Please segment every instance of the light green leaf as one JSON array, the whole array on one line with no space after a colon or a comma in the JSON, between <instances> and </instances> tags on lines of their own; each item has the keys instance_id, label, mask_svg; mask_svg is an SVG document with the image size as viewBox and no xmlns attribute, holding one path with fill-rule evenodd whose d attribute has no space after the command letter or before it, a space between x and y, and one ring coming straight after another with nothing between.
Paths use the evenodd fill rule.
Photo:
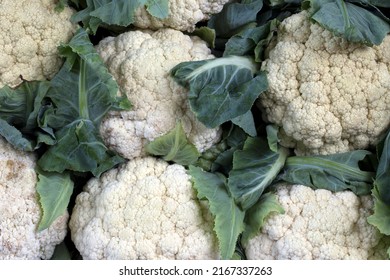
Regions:
<instances>
[{"instance_id":1,"label":"light green leaf","mask_svg":"<svg viewBox=\"0 0 390 280\"><path fill-rule=\"evenodd\" d=\"M231 259L234 253L237 241L240 234L244 229L244 219L245 213L235 204L234 200L227 191L225 179L221 176L211 173L203 171L200 167L189 166L189 173L192 177L194 187L197 191L198 199L207 199L209 203L210 212L214 215L214 230L216 233L219 243L219 248L222 259Z\"/></svg>"},{"instance_id":2,"label":"light green leaf","mask_svg":"<svg viewBox=\"0 0 390 280\"><path fill-rule=\"evenodd\" d=\"M154 17L161 19L167 18L169 14L169 7L168 0L147 0L146 5L146 10Z\"/></svg>"},{"instance_id":3,"label":"light green leaf","mask_svg":"<svg viewBox=\"0 0 390 280\"><path fill-rule=\"evenodd\" d=\"M215 46L216 35L215 30L205 26L201 26L203 27L196 28L191 34L192 36L196 36L200 37L203 41L207 42L210 48L214 48Z\"/></svg>"},{"instance_id":4,"label":"light green leaf","mask_svg":"<svg viewBox=\"0 0 390 280\"><path fill-rule=\"evenodd\" d=\"M196 148L193 144L189 142L182 126L181 122L178 122L174 129L166 134L157 138L153 141L147 144L145 148L147 153L157 156L163 156L165 161L172 161L179 164L184 165L188 165L192 164L196 162L200 155L200 154Z\"/></svg>"},{"instance_id":5,"label":"light green leaf","mask_svg":"<svg viewBox=\"0 0 390 280\"><path fill-rule=\"evenodd\" d=\"M233 161L233 168L229 174L228 187L234 198L243 210L246 210L253 206L259 199L266 187L268 187L274 180L282 169L289 153L286 148L280 147L277 152L270 150L268 143L261 138L254 138L248 137L242 150L238 150L234 152Z\"/></svg>"},{"instance_id":6,"label":"light green leaf","mask_svg":"<svg viewBox=\"0 0 390 280\"><path fill-rule=\"evenodd\" d=\"M176 81L183 86L189 87L190 91L188 96L191 109L199 120L208 127L216 127L239 116L243 115L249 111L260 94L268 88L267 78L264 72L257 73L259 65L254 62L252 58L235 56L192 62L183 62L176 66L171 70L171 74Z\"/></svg>"},{"instance_id":7,"label":"light green leaf","mask_svg":"<svg viewBox=\"0 0 390 280\"><path fill-rule=\"evenodd\" d=\"M247 210L245 220L245 230L243 233L241 240L244 245L252 238L257 235L258 235L265 222L269 215L274 213L283 214L285 213L284 209L278 201L276 195L270 192L263 194L257 202L251 208Z\"/></svg>"},{"instance_id":8,"label":"light green leaf","mask_svg":"<svg viewBox=\"0 0 390 280\"><path fill-rule=\"evenodd\" d=\"M390 205L389 205L385 203L381 200L377 189L373 189L372 196L373 194L374 200L374 214L368 217L367 221L378 229L381 233L386 235L390 235Z\"/></svg>"},{"instance_id":9,"label":"light green leaf","mask_svg":"<svg viewBox=\"0 0 390 280\"><path fill-rule=\"evenodd\" d=\"M66 210L70 200L71 195L73 191L73 183L68 173L62 173L62 174L51 172L43 172L42 170L38 170L38 182L36 187L39 198L40 203L43 213L40 221L38 227L39 231L43 230L47 228L60 216L64 214Z\"/></svg>"},{"instance_id":10,"label":"light green leaf","mask_svg":"<svg viewBox=\"0 0 390 280\"><path fill-rule=\"evenodd\" d=\"M303 156L294 156L287 159L285 167L282 173L280 174L279 179L283 180L292 184L300 184L311 187L315 189L326 189L335 192L349 189L358 195L365 195L371 193L374 176L373 172L364 171L360 169L359 164L370 152L363 150L357 150L351 152L329 155Z\"/></svg>"}]
</instances>

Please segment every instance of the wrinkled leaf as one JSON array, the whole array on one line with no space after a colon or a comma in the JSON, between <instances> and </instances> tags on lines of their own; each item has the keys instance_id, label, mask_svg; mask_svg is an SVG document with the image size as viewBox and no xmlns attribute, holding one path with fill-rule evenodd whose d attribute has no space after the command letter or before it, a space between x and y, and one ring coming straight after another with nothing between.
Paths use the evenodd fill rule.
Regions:
<instances>
[{"instance_id":1,"label":"wrinkled leaf","mask_svg":"<svg viewBox=\"0 0 390 280\"><path fill-rule=\"evenodd\" d=\"M94 176L100 176L101 173L124 161L124 159L112 153L108 149L103 143L98 133L98 130L91 121L85 120L77 120L59 130L55 135L59 142L55 145L50 147L41 157L38 161L39 166L46 171L52 171L61 173L67 170L82 172L92 172Z\"/></svg>"},{"instance_id":2,"label":"wrinkled leaf","mask_svg":"<svg viewBox=\"0 0 390 280\"><path fill-rule=\"evenodd\" d=\"M200 155L200 154L196 148L193 144L189 142L182 126L181 122L178 122L174 129L166 134L157 138L153 141L147 144L145 148L146 152L153 155L158 156L163 156L165 161L172 161L179 164L184 165L188 165L192 164L196 162Z\"/></svg>"},{"instance_id":3,"label":"wrinkled leaf","mask_svg":"<svg viewBox=\"0 0 390 280\"><path fill-rule=\"evenodd\" d=\"M292 184L299 184L311 187L315 189L326 189L334 192L346 190L350 190L359 195L365 195L370 194L375 173L361 170L358 163L371 153L364 150L359 150L345 153L328 155L306 156L294 156L287 159L285 167L282 173L280 174L279 179L283 180Z\"/></svg>"},{"instance_id":4,"label":"wrinkled leaf","mask_svg":"<svg viewBox=\"0 0 390 280\"><path fill-rule=\"evenodd\" d=\"M43 230L47 228L60 216L64 214L66 210L70 200L71 195L73 191L73 183L68 173L62 173L62 174L51 172L43 172L42 170L38 170L38 181L36 186L39 197L40 204L43 212L43 214L39 223L38 228L39 231Z\"/></svg>"},{"instance_id":5,"label":"wrinkled leaf","mask_svg":"<svg viewBox=\"0 0 390 280\"><path fill-rule=\"evenodd\" d=\"M135 11L144 5L148 12L153 16L160 19L168 17L169 10L168 7L168 0L134 0L130 1L126 0L87 0L87 7L73 15L71 19L74 22L83 22L85 28L89 28L94 33L96 33L98 27L102 24L124 26L128 26L134 22Z\"/></svg>"},{"instance_id":6,"label":"wrinkled leaf","mask_svg":"<svg viewBox=\"0 0 390 280\"><path fill-rule=\"evenodd\" d=\"M235 204L234 200L227 191L225 179L221 176L211 173L203 171L200 167L189 166L189 173L192 177L194 187L197 191L197 195L199 199L206 199L209 203L209 208L214 217L214 230L217 236L219 243L219 248L222 259L231 259L234 253L237 241L240 234L244 229L244 219L245 213Z\"/></svg>"},{"instance_id":7,"label":"wrinkled leaf","mask_svg":"<svg viewBox=\"0 0 390 280\"><path fill-rule=\"evenodd\" d=\"M228 185L229 189L237 203L244 210L246 210L253 206L259 199L266 187L270 185L282 169L289 153L286 148L280 147L277 152L270 150L268 143L261 138L254 138L248 137L242 150L235 151L233 157L233 168L229 174Z\"/></svg>"},{"instance_id":8,"label":"wrinkled leaf","mask_svg":"<svg viewBox=\"0 0 390 280\"><path fill-rule=\"evenodd\" d=\"M310 0L310 6L311 18L327 29L331 31L335 34L344 38L349 41L362 43L368 45L379 45L390 31L390 24L384 19L376 15L370 11L364 8L349 2L342 0Z\"/></svg>"},{"instance_id":9,"label":"wrinkled leaf","mask_svg":"<svg viewBox=\"0 0 390 280\"><path fill-rule=\"evenodd\" d=\"M190 91L188 96L191 109L199 120L208 127L216 127L248 112L260 94L267 89L268 85L266 75L264 72L257 73L258 66L252 59L247 57L233 56L200 61L180 63L171 70L171 74L177 82L183 86L189 87Z\"/></svg>"},{"instance_id":10,"label":"wrinkled leaf","mask_svg":"<svg viewBox=\"0 0 390 280\"><path fill-rule=\"evenodd\" d=\"M258 12L262 9L263 5L263 0L259 0L255 1L243 1L243 3L232 2L225 4L221 12L212 16L208 22L208 27L214 29L218 37L228 38L241 30L239 29L250 23L256 21L256 17Z\"/></svg>"},{"instance_id":11,"label":"wrinkled leaf","mask_svg":"<svg viewBox=\"0 0 390 280\"><path fill-rule=\"evenodd\" d=\"M247 244L249 240L259 234L260 231L270 214L276 213L281 214L285 213L284 209L278 201L276 195L270 192L264 193L258 201L251 208L247 210L245 220L245 231L243 232L242 239L243 244Z\"/></svg>"}]
</instances>

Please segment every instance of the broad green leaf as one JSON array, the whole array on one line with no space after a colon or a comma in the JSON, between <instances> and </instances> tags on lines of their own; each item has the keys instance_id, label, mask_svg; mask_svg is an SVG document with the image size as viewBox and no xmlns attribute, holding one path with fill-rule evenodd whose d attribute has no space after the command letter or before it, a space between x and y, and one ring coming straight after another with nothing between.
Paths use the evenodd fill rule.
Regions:
<instances>
[{"instance_id":1,"label":"broad green leaf","mask_svg":"<svg viewBox=\"0 0 390 280\"><path fill-rule=\"evenodd\" d=\"M269 215L274 213L283 214L285 213L284 209L278 201L276 195L270 192L263 194L257 202L251 208L247 210L245 218L245 231L243 232L242 239L243 244L247 244L250 239L259 234L260 231Z\"/></svg>"},{"instance_id":2,"label":"broad green leaf","mask_svg":"<svg viewBox=\"0 0 390 280\"><path fill-rule=\"evenodd\" d=\"M215 218L214 223L214 230L217 236L219 243L219 248L222 259L231 259L234 253L237 241L239 236L244 230L244 220L245 212L240 209L235 203L233 198L228 194L226 187L226 179L219 175L203 171L200 167L189 166L189 173L192 177L194 187L197 191L197 195L199 199L207 199L209 203L209 209Z\"/></svg>"},{"instance_id":3,"label":"broad green leaf","mask_svg":"<svg viewBox=\"0 0 390 280\"><path fill-rule=\"evenodd\" d=\"M374 211L373 215L369 216L367 219L368 222L377 228L381 233L386 235L390 235L390 205L389 205L385 203L381 200L377 189L375 188L374 187L372 194L374 198Z\"/></svg>"},{"instance_id":4,"label":"broad green leaf","mask_svg":"<svg viewBox=\"0 0 390 280\"><path fill-rule=\"evenodd\" d=\"M56 134L58 142L55 146L50 146L46 152L45 152L38 161L38 164L43 170L62 173L66 170L81 172L92 172L94 176L100 176L101 173L124 161L124 159L112 153L108 149L103 143L98 133L98 130L92 122L88 120L77 120L59 130Z\"/></svg>"},{"instance_id":5,"label":"broad green leaf","mask_svg":"<svg viewBox=\"0 0 390 280\"><path fill-rule=\"evenodd\" d=\"M167 18L169 14L169 7L168 0L147 0L146 5L146 9L153 17L161 19Z\"/></svg>"},{"instance_id":6,"label":"broad green leaf","mask_svg":"<svg viewBox=\"0 0 390 280\"><path fill-rule=\"evenodd\" d=\"M266 187L268 187L274 180L282 169L284 165L289 152L286 148L280 147L277 152L270 150L268 143L261 138L254 138L248 137L242 150L235 151L233 157L233 169L229 172L228 187L238 205L244 210L251 208L259 199Z\"/></svg>"},{"instance_id":7,"label":"broad green leaf","mask_svg":"<svg viewBox=\"0 0 390 280\"><path fill-rule=\"evenodd\" d=\"M259 0L255 1L243 1L243 3L232 2L225 4L221 12L212 16L208 22L208 27L214 29L218 37L228 38L241 30L239 29L250 23L256 21L256 17L258 12L262 9L263 5L263 0Z\"/></svg>"},{"instance_id":8,"label":"broad green leaf","mask_svg":"<svg viewBox=\"0 0 390 280\"><path fill-rule=\"evenodd\" d=\"M97 29L101 24L110 25L124 26L124 27L128 26L134 22L135 11L141 7L146 5L146 10L153 16L160 19L168 17L169 13L168 4L168 0L130 0L132 1L124 0L87 0L87 7L73 15L71 19L74 22L83 22L85 28L91 29L92 33L96 33Z\"/></svg>"},{"instance_id":9,"label":"broad green leaf","mask_svg":"<svg viewBox=\"0 0 390 280\"><path fill-rule=\"evenodd\" d=\"M60 216L64 214L66 210L70 200L71 195L73 191L73 183L68 173L62 173L62 174L51 172L43 172L42 170L38 170L38 181L36 186L39 197L40 204L43 212L41 219L38 226L39 231L43 230L47 228Z\"/></svg>"},{"instance_id":10,"label":"broad green leaf","mask_svg":"<svg viewBox=\"0 0 390 280\"><path fill-rule=\"evenodd\" d=\"M243 115L249 111L260 94L267 89L268 85L265 72L258 73L258 65L250 57L231 56L214 59L191 62L183 62L176 66L171 70L171 74L177 82L183 86L189 87L190 92L188 96L191 109L199 120L208 127L216 127L239 116Z\"/></svg>"},{"instance_id":11,"label":"broad green leaf","mask_svg":"<svg viewBox=\"0 0 390 280\"><path fill-rule=\"evenodd\" d=\"M255 56L255 60L259 63L262 59L264 50L268 45L277 29L278 23L280 22L276 19L268 21L266 24L257 27L247 28L236 34L230 38L226 44L225 50L223 56L234 55L240 55L238 56L250 55Z\"/></svg>"},{"instance_id":12,"label":"broad green leaf","mask_svg":"<svg viewBox=\"0 0 390 280\"><path fill-rule=\"evenodd\" d=\"M287 159L283 172L280 174L279 179L283 180L292 184L300 184L311 187L315 189L326 189L334 192L346 190L350 190L359 195L366 195L371 193L372 186L375 173L361 170L358 163L371 153L364 150L357 150L355 151L338 154L309 156L294 156Z\"/></svg>"},{"instance_id":13,"label":"broad green leaf","mask_svg":"<svg viewBox=\"0 0 390 280\"><path fill-rule=\"evenodd\" d=\"M339 36L341 36L349 41L361 43L368 45L379 45L390 31L390 26L389 22L366 9L362 7L343 0L310 0L311 12L311 18L322 26Z\"/></svg>"},{"instance_id":14,"label":"broad green leaf","mask_svg":"<svg viewBox=\"0 0 390 280\"><path fill-rule=\"evenodd\" d=\"M147 153L157 156L163 156L165 161L172 161L179 164L183 165L187 165L194 164L197 160L199 158L200 154L196 148L193 144L189 142L182 126L181 122L178 122L174 129L166 134L157 138L151 142L147 144L145 148Z\"/></svg>"},{"instance_id":15,"label":"broad green leaf","mask_svg":"<svg viewBox=\"0 0 390 280\"><path fill-rule=\"evenodd\" d=\"M38 119L40 114L42 113L42 106L43 100L46 95L49 88L49 83L44 81L42 82L32 81L34 82L24 82L16 88L12 89L6 86L0 89L0 123L2 124L0 127L0 135L2 136L17 149L25 151L32 151L36 149L40 146L41 141L36 139L39 134L43 136L44 132L39 129Z\"/></svg>"},{"instance_id":16,"label":"broad green leaf","mask_svg":"<svg viewBox=\"0 0 390 280\"><path fill-rule=\"evenodd\" d=\"M13 145L16 149L23 151L33 151L35 146L35 141L25 138L23 134L17 129L2 119L0 119L0 135L6 139L6 141Z\"/></svg>"},{"instance_id":17,"label":"broad green leaf","mask_svg":"<svg viewBox=\"0 0 390 280\"><path fill-rule=\"evenodd\" d=\"M257 134L255 123L253 115L251 111L247 111L247 112L240 116L236 117L231 120L232 122L233 123L241 128L249 135L253 137L255 137Z\"/></svg>"}]
</instances>

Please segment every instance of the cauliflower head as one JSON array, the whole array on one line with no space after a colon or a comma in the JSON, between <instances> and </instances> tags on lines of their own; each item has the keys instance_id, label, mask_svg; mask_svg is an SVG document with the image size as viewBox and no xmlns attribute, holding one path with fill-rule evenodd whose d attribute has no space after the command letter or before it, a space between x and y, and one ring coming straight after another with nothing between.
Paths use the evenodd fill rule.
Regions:
<instances>
[{"instance_id":1,"label":"cauliflower head","mask_svg":"<svg viewBox=\"0 0 390 280\"><path fill-rule=\"evenodd\" d=\"M197 199L196 193L191 184L190 177L183 166L175 164L170 165L164 161L151 157L145 157L132 160L116 169L112 169L102 175L100 179L95 178L90 180L84 188L83 192L77 196L69 225L73 242L84 259L215 259L219 257L217 240L213 230L213 220L206 204L201 204Z\"/></svg>"},{"instance_id":2,"label":"cauliflower head","mask_svg":"<svg viewBox=\"0 0 390 280\"><path fill-rule=\"evenodd\" d=\"M370 47L354 43L350 43L326 30L319 25L309 21L308 14L305 10L288 18L281 23L276 41L269 50L269 58L263 63L262 67L268 74L269 90L260 96L258 104L263 112L263 118L282 127L282 143L287 146L296 149L297 154L328 154L344 152L356 149L364 149L372 145L376 144L390 125L390 36L386 37L381 45Z\"/></svg>"},{"instance_id":3,"label":"cauliflower head","mask_svg":"<svg viewBox=\"0 0 390 280\"><path fill-rule=\"evenodd\" d=\"M382 235L372 225L368 224L367 219L373 212L373 199L369 196L359 197L349 191L338 192L334 193L321 189L315 190L302 185L279 184L276 189L276 194L279 202L285 210L285 214L272 214L266 221L259 234L248 242L246 252L248 259L320 259L325 260L360 259L372 259L384 254L378 254L375 247L380 243Z\"/></svg>"},{"instance_id":4,"label":"cauliflower head","mask_svg":"<svg viewBox=\"0 0 390 280\"><path fill-rule=\"evenodd\" d=\"M41 231L37 233L37 229L41 216L41 210L35 187L37 182L37 176L34 169L36 159L32 153L24 153L13 149L11 145L0 138L0 242L0 259L50 259L53 254L56 245L63 241L67 233L68 212L57 218L49 228Z\"/></svg>"},{"instance_id":5,"label":"cauliflower head","mask_svg":"<svg viewBox=\"0 0 390 280\"><path fill-rule=\"evenodd\" d=\"M212 57L206 43L197 37L190 37L179 31L171 29L163 29L155 32L147 31L132 31L122 34L117 37L108 37L100 42L97 49L111 73L117 81L123 94L127 95L133 106L132 111L112 112L101 122L100 131L106 145L127 159L131 159L145 154L144 144L170 131L174 128L178 120L182 121L184 130L190 141L201 152L209 148L220 139L221 132L219 128L211 129L207 128L197 120L189 107L187 96L188 90L177 84L170 76L170 70L180 62L206 59Z\"/></svg>"},{"instance_id":6,"label":"cauliflower head","mask_svg":"<svg viewBox=\"0 0 390 280\"><path fill-rule=\"evenodd\" d=\"M52 78L58 71L62 64L62 59L59 57L57 48L60 44L70 40L77 27L69 21L73 11L67 7L61 12L55 12L56 1L48 0L24 0L20 1L6 0L0 0L0 88L6 85L14 87L22 83L22 78L26 80L40 80Z\"/></svg>"},{"instance_id":7,"label":"cauliflower head","mask_svg":"<svg viewBox=\"0 0 390 280\"><path fill-rule=\"evenodd\" d=\"M148 13L144 6L135 11L135 20L134 25L141 28L157 30L166 27L182 31L187 31L191 32L194 31L196 23L206 20L213 14L219 13L225 4L231 0L168 0L169 12L169 16L164 19L159 19L152 16Z\"/></svg>"}]
</instances>

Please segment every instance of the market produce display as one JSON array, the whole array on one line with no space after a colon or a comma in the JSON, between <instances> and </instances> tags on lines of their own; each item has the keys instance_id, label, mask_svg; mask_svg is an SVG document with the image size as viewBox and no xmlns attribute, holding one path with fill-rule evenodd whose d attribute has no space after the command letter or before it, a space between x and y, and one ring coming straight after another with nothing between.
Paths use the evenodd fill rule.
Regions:
<instances>
[{"instance_id":1,"label":"market produce display","mask_svg":"<svg viewBox=\"0 0 390 280\"><path fill-rule=\"evenodd\" d=\"M0 259L129 259L162 260L220 259L251 260L285 259L303 260L390 259L390 2L385 0L185 0L140 1L78 0L13 1L0 0L0 165Z\"/></svg>"}]
</instances>

